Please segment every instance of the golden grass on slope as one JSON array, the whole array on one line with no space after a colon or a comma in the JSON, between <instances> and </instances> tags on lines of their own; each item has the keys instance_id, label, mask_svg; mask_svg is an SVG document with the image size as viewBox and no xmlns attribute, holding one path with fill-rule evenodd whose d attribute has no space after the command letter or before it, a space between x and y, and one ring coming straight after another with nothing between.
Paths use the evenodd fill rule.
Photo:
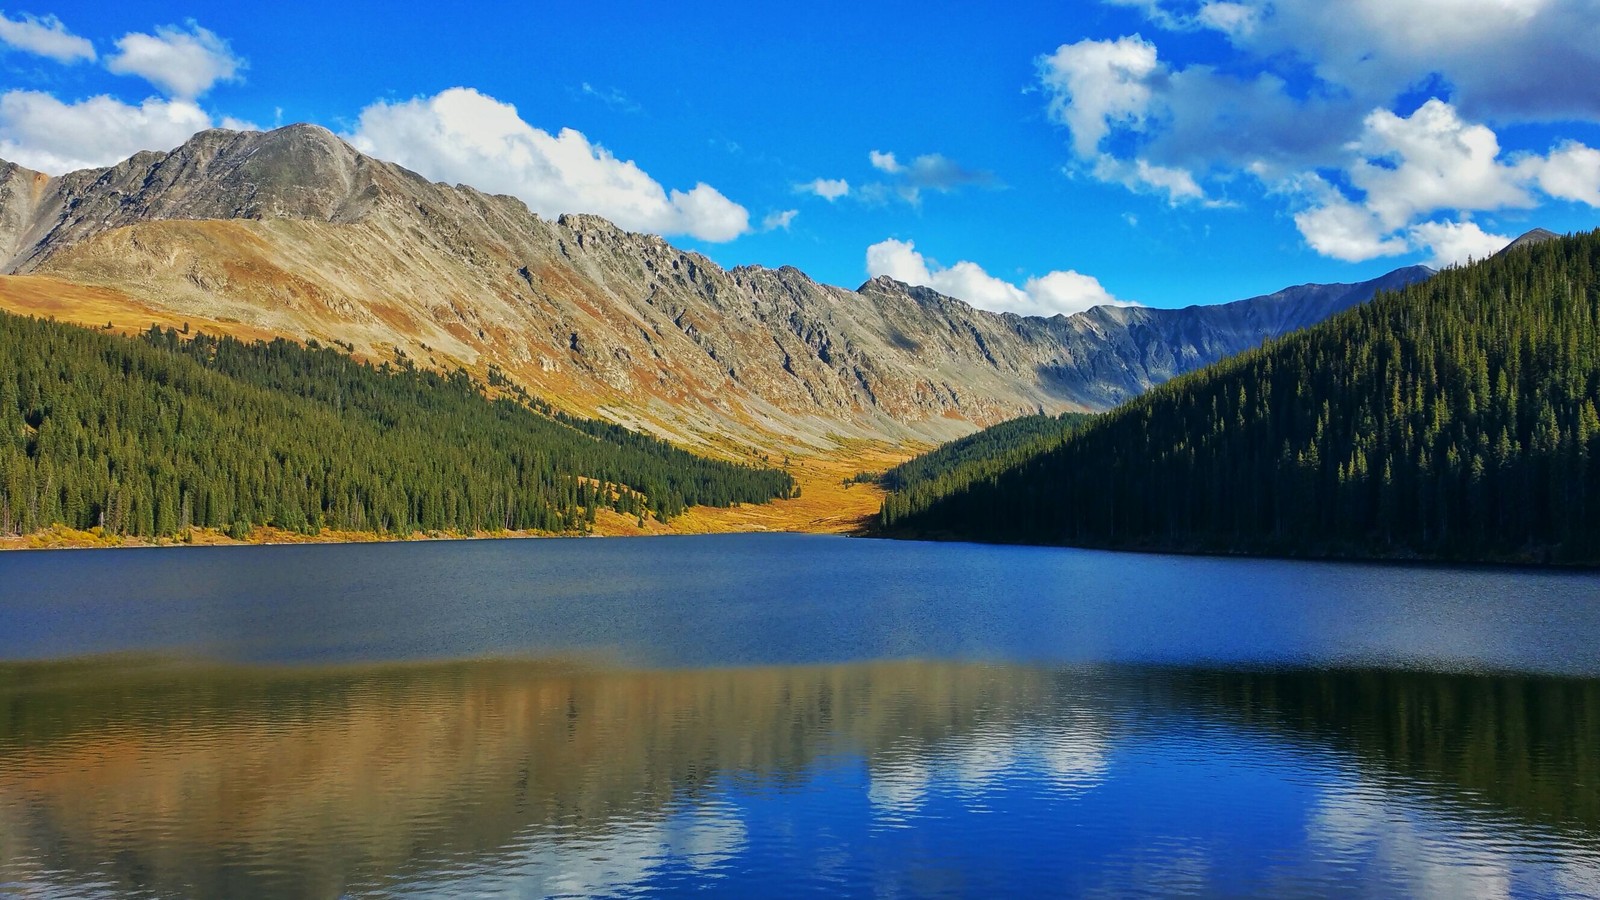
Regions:
<instances>
[{"instance_id":1,"label":"golden grass on slope","mask_svg":"<svg viewBox=\"0 0 1600 900\"><path fill-rule=\"evenodd\" d=\"M730 508L694 507L665 525L648 518L641 529L635 519L604 511L597 518L593 533L606 536L780 532L828 534L859 533L879 511L884 494L875 484L847 484L842 483L859 472L881 472L911 457L916 451L887 445L856 442L831 453L807 457L791 457L788 469L802 491L798 498L777 500L764 504L745 504Z\"/></svg>"},{"instance_id":2,"label":"golden grass on slope","mask_svg":"<svg viewBox=\"0 0 1600 900\"><path fill-rule=\"evenodd\" d=\"M116 289L82 284L46 276L13 276L0 276L0 310L18 315L47 319L103 330L109 324L114 332L128 334L143 332L153 325L181 329L187 324L191 330L201 330L213 334L227 334L245 340L270 340L278 334L238 322L229 322L201 317L180 315L152 307Z\"/></svg>"}]
</instances>

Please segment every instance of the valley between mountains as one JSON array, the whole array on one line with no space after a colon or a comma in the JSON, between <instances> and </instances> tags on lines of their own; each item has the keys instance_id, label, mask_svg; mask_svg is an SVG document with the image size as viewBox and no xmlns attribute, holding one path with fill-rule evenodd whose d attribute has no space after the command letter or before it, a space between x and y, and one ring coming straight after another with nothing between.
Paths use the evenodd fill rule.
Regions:
<instances>
[{"instance_id":1,"label":"valley between mountains","mask_svg":"<svg viewBox=\"0 0 1600 900\"><path fill-rule=\"evenodd\" d=\"M464 371L493 397L523 393L562 414L623 425L716 460L787 470L798 490L765 504L697 505L660 520L601 508L585 531L622 534L751 530L851 531L877 513L883 494L874 483L846 483L858 472L881 472L921 451L1020 415L1105 411L1158 385L1433 275L1418 265L1353 285L1305 285L1238 302L1173 309L1106 307L1049 319L987 312L925 288L876 277L854 290L819 284L795 268L722 268L703 256L584 214L542 219L513 198L428 181L404 168L363 155L320 126L294 125L268 132L205 131L168 153L142 152L116 166L51 177L0 161L0 310L126 335L159 327L250 341L277 338L338 348L368 363L441 372ZM11 544L98 542L69 526L11 540ZM311 533L255 522L254 539L310 539ZM366 532L327 525L312 530L318 539L350 539ZM21 447L38 437L25 412ZM467 534L483 529L454 527L413 533ZM221 536L200 528L199 541Z\"/></svg>"}]
</instances>

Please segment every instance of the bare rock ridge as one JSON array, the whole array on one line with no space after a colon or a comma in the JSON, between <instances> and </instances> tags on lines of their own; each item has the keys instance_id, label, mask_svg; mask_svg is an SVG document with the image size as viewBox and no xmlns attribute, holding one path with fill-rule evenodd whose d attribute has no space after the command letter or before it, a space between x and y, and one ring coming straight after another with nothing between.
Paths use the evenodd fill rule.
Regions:
<instances>
[{"instance_id":1,"label":"bare rock ridge","mask_svg":"<svg viewBox=\"0 0 1600 900\"><path fill-rule=\"evenodd\" d=\"M986 312L930 290L876 277L854 291L822 285L792 267L723 269L705 257L585 214L541 219L517 199L431 182L401 167L364 156L324 128L296 124L269 132L206 131L169 153L143 152L115 166L52 178L0 161L0 274L40 276L118 292L143 308L298 337L347 341L366 354L500 369L532 391L572 410L598 414L690 444L753 443L774 447L824 447L841 438L944 440L1022 412L1105 408L1176 376L1432 274L1415 266L1355 285L1306 285L1235 303L1174 310L1100 307L1071 317L1035 318Z\"/></svg>"}]
</instances>

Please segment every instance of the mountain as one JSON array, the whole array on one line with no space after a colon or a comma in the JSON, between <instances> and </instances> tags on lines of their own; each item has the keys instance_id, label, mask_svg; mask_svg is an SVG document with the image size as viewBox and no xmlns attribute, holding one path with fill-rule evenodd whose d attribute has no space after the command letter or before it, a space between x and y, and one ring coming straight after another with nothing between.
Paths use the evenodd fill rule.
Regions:
<instances>
[{"instance_id":1,"label":"mountain","mask_svg":"<svg viewBox=\"0 0 1600 900\"><path fill-rule=\"evenodd\" d=\"M1047 319L989 313L929 290L878 277L852 291L818 284L794 268L721 268L702 256L583 214L544 220L514 198L430 182L406 169L362 155L324 128L298 124L268 132L206 131L169 153L142 152L116 166L49 177L0 162L0 275L0 308L138 331L155 321L250 337L278 335L343 343L367 358L466 368L484 377L489 366L569 412L606 417L690 446L823 448L842 438L942 441L1023 413L1105 409L1179 375L1432 273L1414 266L1359 285L1308 285L1237 303L1176 310L1105 308Z\"/></svg>"},{"instance_id":2,"label":"mountain","mask_svg":"<svg viewBox=\"0 0 1600 900\"><path fill-rule=\"evenodd\" d=\"M1521 250L1443 273L1264 347L1172 381L1060 438L1058 445L1004 470L941 486L937 496L894 493L885 502L881 519L893 534L1160 550L1600 564L1600 231L1586 235L1525 243Z\"/></svg>"},{"instance_id":3,"label":"mountain","mask_svg":"<svg viewBox=\"0 0 1600 900\"><path fill-rule=\"evenodd\" d=\"M1560 235L1543 228L1535 228L1523 234L1514 240L1498 253L1503 254L1516 249L1536 244L1559 239Z\"/></svg>"}]
</instances>

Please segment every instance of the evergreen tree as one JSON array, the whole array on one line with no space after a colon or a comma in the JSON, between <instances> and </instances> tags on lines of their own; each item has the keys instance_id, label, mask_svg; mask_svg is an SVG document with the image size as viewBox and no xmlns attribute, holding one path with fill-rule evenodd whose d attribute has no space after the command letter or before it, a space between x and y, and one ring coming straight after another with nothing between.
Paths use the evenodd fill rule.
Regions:
<instances>
[{"instance_id":1,"label":"evergreen tree","mask_svg":"<svg viewBox=\"0 0 1600 900\"><path fill-rule=\"evenodd\" d=\"M1600 563L1600 236L1599 232L1520 248L1434 278L1155 389L1066 436L1057 447L960 482L899 490L885 501L881 521L890 533L972 539L1190 551Z\"/></svg>"},{"instance_id":2,"label":"evergreen tree","mask_svg":"<svg viewBox=\"0 0 1600 900\"><path fill-rule=\"evenodd\" d=\"M408 534L419 530L491 531L505 529L582 532L603 508L666 520L692 505L726 506L787 496L794 484L786 472L700 458L655 438L614 425L558 413L493 371L500 397L462 371L445 374L419 370L407 360L375 368L334 350L280 340L252 343L154 328L138 339L0 313L0 532L27 533L58 524L147 537L176 535L194 526L220 528L238 536L261 524L312 534L324 528Z\"/></svg>"}]
</instances>

